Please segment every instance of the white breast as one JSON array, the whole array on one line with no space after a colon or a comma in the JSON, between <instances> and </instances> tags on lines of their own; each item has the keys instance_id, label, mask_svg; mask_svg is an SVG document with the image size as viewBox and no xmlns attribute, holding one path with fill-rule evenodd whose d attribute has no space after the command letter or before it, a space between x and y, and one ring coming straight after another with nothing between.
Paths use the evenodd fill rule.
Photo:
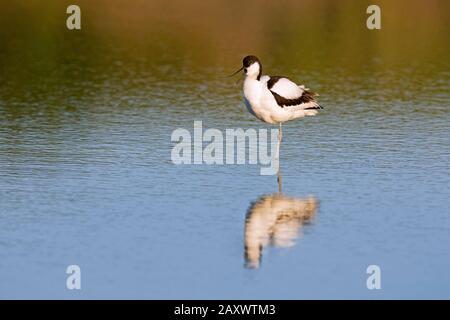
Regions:
<instances>
[{"instance_id":1,"label":"white breast","mask_svg":"<svg viewBox=\"0 0 450 320\"><path fill-rule=\"evenodd\" d=\"M255 80L246 79L244 82L244 91L245 103L247 108L249 112L259 119L263 121L271 123L271 110L269 104L265 103L267 98L265 94L270 93L267 89L266 83Z\"/></svg>"}]
</instances>

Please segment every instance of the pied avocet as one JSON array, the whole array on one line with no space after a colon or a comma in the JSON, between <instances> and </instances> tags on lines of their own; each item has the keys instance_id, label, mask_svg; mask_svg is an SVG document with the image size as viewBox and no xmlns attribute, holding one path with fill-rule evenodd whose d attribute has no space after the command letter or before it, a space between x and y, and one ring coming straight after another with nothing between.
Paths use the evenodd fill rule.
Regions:
<instances>
[{"instance_id":1,"label":"pied avocet","mask_svg":"<svg viewBox=\"0 0 450 320\"><path fill-rule=\"evenodd\" d=\"M279 149L282 138L282 123L307 116L312 116L316 115L319 109L323 109L315 99L316 93L311 91L303 85L298 85L284 76L272 76L262 75L262 66L260 61L256 56L248 55L243 60L243 66L237 71L231 75L232 77L244 69L245 78L243 86L245 104L249 112L257 118L267 123L274 124L279 124L277 156L279 158Z\"/></svg>"}]
</instances>

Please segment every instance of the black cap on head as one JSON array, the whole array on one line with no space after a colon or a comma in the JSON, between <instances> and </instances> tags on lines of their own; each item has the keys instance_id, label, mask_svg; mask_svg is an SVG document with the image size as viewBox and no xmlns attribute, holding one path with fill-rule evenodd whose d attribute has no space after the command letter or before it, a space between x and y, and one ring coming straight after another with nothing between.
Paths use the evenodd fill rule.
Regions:
<instances>
[{"instance_id":1,"label":"black cap on head","mask_svg":"<svg viewBox=\"0 0 450 320\"><path fill-rule=\"evenodd\" d=\"M243 66L247 68L248 67L254 63L257 62L261 65L260 61L259 60L256 56L250 55L248 56L246 56L243 60Z\"/></svg>"}]
</instances>

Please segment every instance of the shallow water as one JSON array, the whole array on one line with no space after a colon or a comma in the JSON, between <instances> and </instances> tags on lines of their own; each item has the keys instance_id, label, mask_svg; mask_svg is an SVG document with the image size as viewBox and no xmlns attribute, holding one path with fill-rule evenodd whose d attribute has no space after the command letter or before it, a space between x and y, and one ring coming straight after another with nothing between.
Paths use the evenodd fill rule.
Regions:
<instances>
[{"instance_id":1,"label":"shallow water","mask_svg":"<svg viewBox=\"0 0 450 320\"><path fill-rule=\"evenodd\" d=\"M444 2L432 1L422 21L417 22L415 39L411 39L400 8L385 3L386 23L377 36L364 28L365 8L347 4L334 9L332 2L318 2L316 15L328 15L324 25L316 25L313 19L298 22L292 14L271 16L276 8L263 8L259 15L271 19L259 29L244 17L253 7L239 4L240 12L232 16L212 6L205 20L178 22L177 16L193 11L202 2L165 12L159 25L145 19L145 12L159 12L159 0L140 16L136 4L123 13L119 0L96 8L81 1L86 23L81 32L74 34L57 25L58 19L65 19L65 8L53 4L40 11L33 5L4 5L5 18L0 23L0 69L0 298L318 298L450 298L450 207L450 140L448 23ZM267 73L287 75L318 92L325 110L318 116L284 124L281 166L284 198L279 199L277 176L260 176L258 165L174 165L171 161L171 133L177 128L193 129L194 120L202 120L204 128L273 128L249 116L241 100L241 85L222 76L233 71L246 53L259 54ZM65 288L67 265L78 264L82 270L82 291L70 291ZM366 289L366 267L373 264L381 266L382 290ZM256 259L249 259L249 244L262 243ZM339 22L342 15L361 24L355 35L354 24ZM422 9L417 4L408 8L411 17ZM291 44L294 37L302 37L302 43ZM103 20L88 16L103 13ZM398 21L389 18L399 15Z\"/></svg>"}]
</instances>

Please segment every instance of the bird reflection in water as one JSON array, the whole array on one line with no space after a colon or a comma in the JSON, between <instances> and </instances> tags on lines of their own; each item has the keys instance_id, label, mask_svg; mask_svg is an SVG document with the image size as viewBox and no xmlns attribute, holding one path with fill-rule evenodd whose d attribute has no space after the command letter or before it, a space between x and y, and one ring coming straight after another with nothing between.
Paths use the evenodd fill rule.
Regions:
<instances>
[{"instance_id":1,"label":"bird reflection in water","mask_svg":"<svg viewBox=\"0 0 450 320\"><path fill-rule=\"evenodd\" d=\"M272 246L280 248L286 248L294 246L300 232L302 226L310 223L318 210L319 202L315 197L311 196L301 199L283 195L281 192L281 177L279 177L279 192L269 195L264 195L253 202L247 211L245 229L245 259L247 268L259 268L264 248L268 246Z\"/></svg>"}]
</instances>

